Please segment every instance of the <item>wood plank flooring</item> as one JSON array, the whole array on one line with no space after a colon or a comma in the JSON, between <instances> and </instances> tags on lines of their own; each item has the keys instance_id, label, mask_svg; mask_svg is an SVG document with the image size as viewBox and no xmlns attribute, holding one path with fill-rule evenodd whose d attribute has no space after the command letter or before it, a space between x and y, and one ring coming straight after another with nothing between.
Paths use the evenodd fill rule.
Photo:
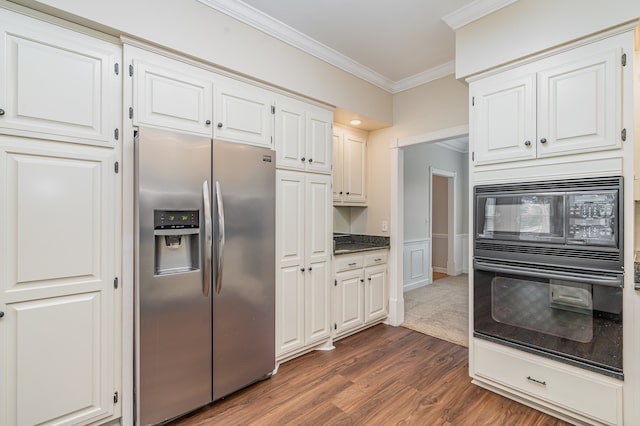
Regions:
<instances>
[{"instance_id":1,"label":"wood plank flooring","mask_svg":"<svg viewBox=\"0 0 640 426\"><path fill-rule=\"evenodd\" d=\"M196 411L172 423L177 426L216 425L391 425L399 424L418 425L567 425L564 422L471 384L468 374L468 349L405 328L379 325L336 342L334 351L316 351L283 364L276 375Z\"/></svg>"},{"instance_id":2,"label":"wood plank flooring","mask_svg":"<svg viewBox=\"0 0 640 426\"><path fill-rule=\"evenodd\" d=\"M436 280L448 277L449 276L445 273L438 272L434 271L433 273L432 271L432 281L436 281Z\"/></svg>"}]
</instances>

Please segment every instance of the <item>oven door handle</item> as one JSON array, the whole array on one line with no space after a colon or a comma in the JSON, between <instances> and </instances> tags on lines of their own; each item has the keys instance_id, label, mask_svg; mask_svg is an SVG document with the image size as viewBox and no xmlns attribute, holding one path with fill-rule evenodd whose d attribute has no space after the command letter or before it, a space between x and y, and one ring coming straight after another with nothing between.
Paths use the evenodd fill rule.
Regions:
<instances>
[{"instance_id":1,"label":"oven door handle","mask_svg":"<svg viewBox=\"0 0 640 426\"><path fill-rule=\"evenodd\" d=\"M570 273L560 273L556 271L541 270L537 269L522 267L513 267L504 265L500 265L474 260L474 269L492 272L524 275L532 277L542 278L557 279L572 281L588 281L588 283L593 284L609 286L623 288L623 280L622 275L618 276L604 276L588 274Z\"/></svg>"}]
</instances>

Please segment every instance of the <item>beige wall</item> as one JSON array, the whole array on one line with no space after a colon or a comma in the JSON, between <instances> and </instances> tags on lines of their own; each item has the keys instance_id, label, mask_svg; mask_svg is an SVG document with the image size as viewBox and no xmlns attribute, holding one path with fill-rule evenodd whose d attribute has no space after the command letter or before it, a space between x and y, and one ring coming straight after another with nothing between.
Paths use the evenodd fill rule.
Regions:
<instances>
[{"instance_id":1,"label":"beige wall","mask_svg":"<svg viewBox=\"0 0 640 426\"><path fill-rule=\"evenodd\" d=\"M375 235L389 235L380 231L382 220L390 220L390 197L389 193L390 171L389 151L391 143L401 138L420 135L468 124L468 87L451 75L394 95L394 126L386 129L370 132L367 147L368 163L367 176L368 192L368 209L361 213L356 228L352 227L352 232L360 232Z\"/></svg>"},{"instance_id":2,"label":"beige wall","mask_svg":"<svg viewBox=\"0 0 640 426\"><path fill-rule=\"evenodd\" d=\"M640 0L520 0L505 8L456 30L456 77L462 78L494 67L586 36L640 17Z\"/></svg>"},{"instance_id":3,"label":"beige wall","mask_svg":"<svg viewBox=\"0 0 640 426\"><path fill-rule=\"evenodd\" d=\"M392 124L392 95L379 88L310 55L212 9L194 0L118 0L100 1L78 0L18 0L15 2L116 35L124 34L159 45L267 83L337 106L350 110L383 123Z\"/></svg>"}]
</instances>

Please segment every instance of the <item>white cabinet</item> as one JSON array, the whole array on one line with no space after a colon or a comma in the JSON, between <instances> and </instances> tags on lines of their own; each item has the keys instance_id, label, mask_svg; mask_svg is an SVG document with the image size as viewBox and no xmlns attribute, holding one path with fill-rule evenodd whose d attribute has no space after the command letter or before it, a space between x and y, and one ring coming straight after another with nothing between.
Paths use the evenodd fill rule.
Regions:
<instances>
[{"instance_id":1,"label":"white cabinet","mask_svg":"<svg viewBox=\"0 0 640 426\"><path fill-rule=\"evenodd\" d=\"M333 178L333 197L334 205L364 205L366 202L366 135L355 130L344 129L340 127L335 127L333 135L333 148L334 152L333 157L334 165Z\"/></svg>"},{"instance_id":2,"label":"white cabinet","mask_svg":"<svg viewBox=\"0 0 640 426\"><path fill-rule=\"evenodd\" d=\"M274 103L274 94L267 90L234 79L216 75L215 94L215 119L214 138L236 142L268 147L272 147Z\"/></svg>"},{"instance_id":3,"label":"white cabinet","mask_svg":"<svg viewBox=\"0 0 640 426\"><path fill-rule=\"evenodd\" d=\"M623 138L622 113L623 47L627 43L624 35L609 38L565 52L504 72L471 83L470 133L474 148L474 163L478 165L518 160L523 160L586 152L620 148Z\"/></svg>"},{"instance_id":4,"label":"white cabinet","mask_svg":"<svg viewBox=\"0 0 640 426\"><path fill-rule=\"evenodd\" d=\"M388 314L387 250L377 250L375 251L339 255L335 257L334 302L334 327L337 336L343 336L384 319Z\"/></svg>"},{"instance_id":5,"label":"white cabinet","mask_svg":"<svg viewBox=\"0 0 640 426\"><path fill-rule=\"evenodd\" d=\"M117 45L0 8L0 124L1 133L113 147L119 137L121 77L121 52Z\"/></svg>"},{"instance_id":6,"label":"white cabinet","mask_svg":"<svg viewBox=\"0 0 640 426\"><path fill-rule=\"evenodd\" d=\"M276 103L275 122L275 139L277 167L287 169L330 174L332 170L331 142L332 128L332 112L290 98L280 97Z\"/></svg>"},{"instance_id":7,"label":"white cabinet","mask_svg":"<svg viewBox=\"0 0 640 426\"><path fill-rule=\"evenodd\" d=\"M0 9L0 23L3 83L1 107L6 112L0 119L0 254L0 372L0 425L60 424L64 425L106 422L120 417L121 404L114 401L115 392L121 394L121 325L116 313L120 311L120 290L113 284L119 276L121 193L121 173L116 173L115 164L121 161L121 148L115 141L115 130L121 124L121 73L116 74L114 65L122 62L119 46L63 27Z\"/></svg>"},{"instance_id":8,"label":"white cabinet","mask_svg":"<svg viewBox=\"0 0 640 426\"><path fill-rule=\"evenodd\" d=\"M130 46L125 46L125 55L131 58L134 73L133 78L133 105L132 116L134 127L139 125L156 127L208 136L212 136L213 73L203 69L167 57Z\"/></svg>"},{"instance_id":9,"label":"white cabinet","mask_svg":"<svg viewBox=\"0 0 640 426\"><path fill-rule=\"evenodd\" d=\"M332 236L332 217L330 192L331 180L330 176L324 175L278 170L276 188L276 246L277 260L276 295L276 356L281 358L319 343L323 340L330 338L330 292Z\"/></svg>"},{"instance_id":10,"label":"white cabinet","mask_svg":"<svg viewBox=\"0 0 640 426\"><path fill-rule=\"evenodd\" d=\"M578 368L558 363L510 348L474 338L471 364L475 380L494 389L510 392L511 398L515 395L533 404L536 408L545 407L580 420L586 424L604 424L613 425L622 424L622 382Z\"/></svg>"}]
</instances>

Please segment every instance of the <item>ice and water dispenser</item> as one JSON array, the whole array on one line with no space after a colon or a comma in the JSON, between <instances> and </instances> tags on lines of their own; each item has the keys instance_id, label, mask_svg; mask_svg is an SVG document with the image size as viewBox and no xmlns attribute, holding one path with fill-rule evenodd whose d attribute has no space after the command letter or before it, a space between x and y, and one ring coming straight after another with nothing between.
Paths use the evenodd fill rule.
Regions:
<instances>
[{"instance_id":1,"label":"ice and water dispenser","mask_svg":"<svg viewBox=\"0 0 640 426\"><path fill-rule=\"evenodd\" d=\"M199 249L200 243L199 210L182 211L154 210L155 264L154 275L160 275L182 273L199 269L200 253Z\"/></svg>"}]
</instances>

